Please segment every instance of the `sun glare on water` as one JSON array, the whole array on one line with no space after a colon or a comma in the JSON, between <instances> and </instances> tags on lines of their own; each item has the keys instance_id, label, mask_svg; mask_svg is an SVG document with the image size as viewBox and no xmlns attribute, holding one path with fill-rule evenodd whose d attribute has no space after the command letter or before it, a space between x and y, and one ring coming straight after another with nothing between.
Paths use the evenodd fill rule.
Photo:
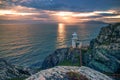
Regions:
<instances>
[{"instance_id":1,"label":"sun glare on water","mask_svg":"<svg viewBox=\"0 0 120 80\"><path fill-rule=\"evenodd\" d=\"M63 33L64 31L64 27L66 26L62 23L60 23L58 24L59 32L59 33Z\"/></svg>"}]
</instances>

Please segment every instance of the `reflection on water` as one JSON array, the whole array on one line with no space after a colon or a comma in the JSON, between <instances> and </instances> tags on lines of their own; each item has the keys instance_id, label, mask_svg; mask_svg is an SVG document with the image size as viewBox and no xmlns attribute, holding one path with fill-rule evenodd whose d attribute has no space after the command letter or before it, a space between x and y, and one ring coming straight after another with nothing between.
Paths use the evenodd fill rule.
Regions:
<instances>
[{"instance_id":1,"label":"reflection on water","mask_svg":"<svg viewBox=\"0 0 120 80\"><path fill-rule=\"evenodd\" d=\"M21 30L21 28L17 28L14 26L5 26L2 31L3 31L1 36L0 39L0 43L1 41L0 46L2 46L0 49L0 57L6 57L13 56L11 57L17 56L22 54L26 54L24 53L28 52L29 48L30 45L31 47L30 40L27 38L32 37L30 35L30 31L29 33L28 28L24 27L23 26ZM19 25L18 27L20 27ZM8 55L5 55L6 54Z\"/></svg>"},{"instance_id":2,"label":"reflection on water","mask_svg":"<svg viewBox=\"0 0 120 80\"><path fill-rule=\"evenodd\" d=\"M58 46L60 47L59 48L62 48L67 46L65 42L66 38L66 34L65 27L66 29L65 24L61 23L59 23L58 26L57 38L57 42L59 45L57 46L58 49Z\"/></svg>"},{"instance_id":3,"label":"reflection on water","mask_svg":"<svg viewBox=\"0 0 120 80\"><path fill-rule=\"evenodd\" d=\"M65 32L65 25L63 23L59 23L58 26L58 33L60 34Z\"/></svg>"}]
</instances>

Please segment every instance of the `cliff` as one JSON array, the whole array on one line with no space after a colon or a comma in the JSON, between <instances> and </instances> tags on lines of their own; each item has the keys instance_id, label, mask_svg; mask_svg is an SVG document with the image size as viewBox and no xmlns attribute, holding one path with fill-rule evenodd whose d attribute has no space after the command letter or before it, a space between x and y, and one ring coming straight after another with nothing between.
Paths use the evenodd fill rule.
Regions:
<instances>
[{"instance_id":1,"label":"cliff","mask_svg":"<svg viewBox=\"0 0 120 80\"><path fill-rule=\"evenodd\" d=\"M25 80L112 80L112 79L101 73L87 67L81 66L83 67L68 66L58 66L56 67L48 69L44 70L43 70L28 78Z\"/></svg>"},{"instance_id":2,"label":"cliff","mask_svg":"<svg viewBox=\"0 0 120 80\"><path fill-rule=\"evenodd\" d=\"M85 53L84 59L85 65L99 71L109 73L120 73L120 23L115 23L117 24L111 24L107 26L102 28L98 36L90 42L90 48L86 54Z\"/></svg>"},{"instance_id":3,"label":"cliff","mask_svg":"<svg viewBox=\"0 0 120 80\"><path fill-rule=\"evenodd\" d=\"M17 66L12 65L5 60L4 59L0 59L0 80L6 80L14 78L21 78L30 76L30 72L26 69L21 68Z\"/></svg>"}]
</instances>

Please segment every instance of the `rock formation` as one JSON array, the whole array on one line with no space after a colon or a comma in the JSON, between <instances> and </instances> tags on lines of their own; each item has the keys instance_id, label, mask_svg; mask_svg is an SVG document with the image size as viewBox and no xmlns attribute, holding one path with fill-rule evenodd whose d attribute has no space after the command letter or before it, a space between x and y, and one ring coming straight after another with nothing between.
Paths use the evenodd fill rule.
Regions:
<instances>
[{"instance_id":1,"label":"rock formation","mask_svg":"<svg viewBox=\"0 0 120 80\"><path fill-rule=\"evenodd\" d=\"M102 28L98 36L96 37L98 38L93 39L90 44L90 48L86 54L85 53L84 60L85 64L90 67L94 69L102 72L113 73L120 73L120 23L115 23L117 24L111 24L107 26Z\"/></svg>"},{"instance_id":2,"label":"rock formation","mask_svg":"<svg viewBox=\"0 0 120 80\"><path fill-rule=\"evenodd\" d=\"M72 65L80 65L78 64L79 60L80 50L79 49L67 48L60 48L62 49L58 49L52 54L51 54L47 57L45 59L42 64L42 69L45 69L53 67L61 63L62 62L67 61L67 63L70 63Z\"/></svg>"},{"instance_id":3,"label":"rock formation","mask_svg":"<svg viewBox=\"0 0 120 80\"><path fill-rule=\"evenodd\" d=\"M4 59L0 59L0 80L5 80L15 78L27 77L30 76L30 72L29 71L19 67L12 65L5 60Z\"/></svg>"},{"instance_id":4,"label":"rock formation","mask_svg":"<svg viewBox=\"0 0 120 80\"><path fill-rule=\"evenodd\" d=\"M53 68L52 68L44 70L43 70L28 78L25 80L71 80L67 74L69 72L77 72L79 74L84 75L84 77L87 77L84 79L79 79L80 80L85 80L87 78L87 80L112 80L112 79L105 75L101 73L91 69L87 67L82 66L82 67L68 66L58 66ZM78 79L74 79L74 80L78 80Z\"/></svg>"}]
</instances>

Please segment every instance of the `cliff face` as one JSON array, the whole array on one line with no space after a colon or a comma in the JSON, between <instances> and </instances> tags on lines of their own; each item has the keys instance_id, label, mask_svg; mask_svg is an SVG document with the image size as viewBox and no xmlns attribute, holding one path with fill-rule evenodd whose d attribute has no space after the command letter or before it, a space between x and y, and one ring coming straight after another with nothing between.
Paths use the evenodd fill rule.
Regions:
<instances>
[{"instance_id":1,"label":"cliff face","mask_svg":"<svg viewBox=\"0 0 120 80\"><path fill-rule=\"evenodd\" d=\"M79 60L80 50L78 49L64 48L60 49L58 49L52 54L45 58L45 59L42 64L42 69L45 69L53 67L60 64L62 62L66 65L80 65L78 64Z\"/></svg>"},{"instance_id":2,"label":"cliff face","mask_svg":"<svg viewBox=\"0 0 120 80\"><path fill-rule=\"evenodd\" d=\"M43 70L28 78L25 80L112 80L112 79L105 75L101 73L91 69L87 67L81 66L83 67L79 67L67 66L59 66L52 68L44 70ZM70 79L70 77L66 74L69 72L73 71L71 72L77 72L77 74L80 74L84 76L85 77L87 78L79 79Z\"/></svg>"},{"instance_id":3,"label":"cliff face","mask_svg":"<svg viewBox=\"0 0 120 80\"><path fill-rule=\"evenodd\" d=\"M14 66L10 64L6 61L4 59L0 59L0 80L5 80L13 78L19 78L26 77L30 76L30 75L29 71L16 66Z\"/></svg>"},{"instance_id":4,"label":"cliff face","mask_svg":"<svg viewBox=\"0 0 120 80\"><path fill-rule=\"evenodd\" d=\"M108 49L116 50L120 49L120 23L115 23L117 24L111 24L105 27L101 28L101 30L99 34L96 39L93 39L90 44L91 48L102 47Z\"/></svg>"},{"instance_id":5,"label":"cliff face","mask_svg":"<svg viewBox=\"0 0 120 80\"><path fill-rule=\"evenodd\" d=\"M84 63L85 61L86 65L92 68L102 72L115 73L120 73L120 23L116 23L118 24L112 24L102 28L98 36L96 37L98 38L93 39L90 44L90 48L91 47L89 51L85 54L84 59Z\"/></svg>"}]
</instances>

